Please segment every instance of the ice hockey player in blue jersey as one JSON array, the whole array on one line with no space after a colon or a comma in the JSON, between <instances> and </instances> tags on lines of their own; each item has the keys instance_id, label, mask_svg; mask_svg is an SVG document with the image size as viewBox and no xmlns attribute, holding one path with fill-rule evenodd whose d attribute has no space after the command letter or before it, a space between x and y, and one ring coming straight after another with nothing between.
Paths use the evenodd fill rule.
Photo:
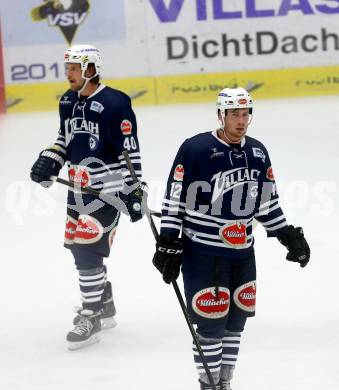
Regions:
<instances>
[{"instance_id":1,"label":"ice hockey player in blue jersey","mask_svg":"<svg viewBox=\"0 0 339 390\"><path fill-rule=\"evenodd\" d=\"M168 179L166 194L163 202L160 237L157 243L153 263L162 274L165 282L170 283L178 277L181 268L183 276L186 300L190 317L193 323L197 325L197 335L217 389L230 390L230 384L237 359L241 335L247 318L255 315L256 279L256 269L254 252L253 221L258 221L265 227L268 237L276 237L288 249L287 260L298 263L304 268L310 259L310 250L301 228L289 225L280 206L269 155L263 143L245 134L252 118L253 100L244 88L225 88L219 94L217 100L217 113L221 128L200 134L186 140L179 149ZM206 390L211 387L198 352L193 344L194 359L199 374L200 388Z\"/></svg>"},{"instance_id":2,"label":"ice hockey player in blue jersey","mask_svg":"<svg viewBox=\"0 0 339 390\"><path fill-rule=\"evenodd\" d=\"M114 318L115 312L111 284L107 279L107 270L103 260L109 254L116 230L121 210L128 211L132 223L142 218L141 206L144 189L131 186L132 180L122 154L124 150L128 151L137 176L141 178L141 165L136 118L131 106L130 98L122 92L106 86L100 82L102 60L98 49L90 45L77 45L70 48L65 52L66 76L71 88L62 96L59 103L60 123L60 130L56 141L53 145L42 151L31 169L31 179L45 187L52 185L67 160L69 180L75 185L68 193L67 216L65 234L65 247L71 250L79 276L79 281L82 304L73 320L74 328L67 336L70 349L78 349L98 341L98 333L102 327L113 327L116 323ZM81 193L80 189L88 186L113 199L111 203L104 202L94 196Z\"/></svg>"}]
</instances>

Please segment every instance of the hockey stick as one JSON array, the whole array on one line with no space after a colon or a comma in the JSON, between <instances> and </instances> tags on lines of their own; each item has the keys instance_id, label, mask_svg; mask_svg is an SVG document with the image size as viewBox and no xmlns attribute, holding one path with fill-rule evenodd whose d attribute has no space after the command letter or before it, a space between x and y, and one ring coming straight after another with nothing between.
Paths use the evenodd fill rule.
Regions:
<instances>
[{"instance_id":1,"label":"hockey stick","mask_svg":"<svg viewBox=\"0 0 339 390\"><path fill-rule=\"evenodd\" d=\"M197 349L203 364L205 371L210 383L212 390L216 390L212 375L208 366L196 333L193 327L193 325L189 317L186 306L176 280L173 280L172 283L175 292L191 334L195 345ZM147 218L149 223L156 242L158 242L159 234L153 220L152 215L145 200L143 200L142 206ZM134 183L140 182L136 174L127 151L126 150L122 153L125 159L128 168L132 177Z\"/></svg>"},{"instance_id":2,"label":"hockey stick","mask_svg":"<svg viewBox=\"0 0 339 390\"><path fill-rule=\"evenodd\" d=\"M56 182L60 183L67 186L71 188L75 188L82 191L82 192L93 195L106 202L113 206L118 206L119 201L117 200L116 200L114 196L105 194L98 191L97 190L90 187L85 187L75 186L74 183L58 177L57 179L56 177ZM161 214L162 213L151 210L149 210L150 214L155 216L156 217L161 218Z\"/></svg>"}]
</instances>

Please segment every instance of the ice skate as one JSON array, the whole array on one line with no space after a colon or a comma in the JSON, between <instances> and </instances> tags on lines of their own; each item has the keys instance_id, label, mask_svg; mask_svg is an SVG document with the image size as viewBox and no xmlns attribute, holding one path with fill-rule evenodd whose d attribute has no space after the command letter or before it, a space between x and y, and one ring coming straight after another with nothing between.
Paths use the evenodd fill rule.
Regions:
<instances>
[{"instance_id":1,"label":"ice skate","mask_svg":"<svg viewBox=\"0 0 339 390\"><path fill-rule=\"evenodd\" d=\"M102 297L103 311L102 309L101 320L101 329L107 329L115 327L117 323L114 317L116 313L116 311L112 294L111 282L107 281L105 287ZM77 315L73 320L73 324L75 325L78 323L80 315ZM75 308L76 312L78 313L81 308Z\"/></svg>"},{"instance_id":2,"label":"ice skate","mask_svg":"<svg viewBox=\"0 0 339 390\"><path fill-rule=\"evenodd\" d=\"M78 314L76 323L74 329L67 334L68 348L70 350L75 350L83 348L91 345L100 341L97 333L101 330L101 312L94 312L90 310L82 309Z\"/></svg>"},{"instance_id":3,"label":"ice skate","mask_svg":"<svg viewBox=\"0 0 339 390\"><path fill-rule=\"evenodd\" d=\"M229 381L221 381L220 386L220 390L232 390L231 386Z\"/></svg>"},{"instance_id":4,"label":"ice skate","mask_svg":"<svg viewBox=\"0 0 339 390\"><path fill-rule=\"evenodd\" d=\"M207 384L199 380L200 386L200 390L214 390L212 386L209 384ZM222 390L220 383L215 385L215 390Z\"/></svg>"}]
</instances>

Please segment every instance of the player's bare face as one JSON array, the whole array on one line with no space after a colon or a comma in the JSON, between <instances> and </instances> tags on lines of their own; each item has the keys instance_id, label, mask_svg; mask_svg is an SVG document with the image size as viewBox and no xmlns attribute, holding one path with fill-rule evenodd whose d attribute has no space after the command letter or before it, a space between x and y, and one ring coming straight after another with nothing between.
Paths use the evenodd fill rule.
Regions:
<instances>
[{"instance_id":1,"label":"player's bare face","mask_svg":"<svg viewBox=\"0 0 339 390\"><path fill-rule=\"evenodd\" d=\"M81 69L80 64L76 64L68 63L66 65L66 75L67 79L70 84L70 89L74 91L79 91L82 87L84 83L84 79L82 77L82 73Z\"/></svg>"},{"instance_id":2,"label":"player's bare face","mask_svg":"<svg viewBox=\"0 0 339 390\"><path fill-rule=\"evenodd\" d=\"M246 133L250 120L249 108L243 108L241 109L237 109L227 110L227 115L226 113L225 120L224 133L228 140L233 143L239 143Z\"/></svg>"}]
</instances>

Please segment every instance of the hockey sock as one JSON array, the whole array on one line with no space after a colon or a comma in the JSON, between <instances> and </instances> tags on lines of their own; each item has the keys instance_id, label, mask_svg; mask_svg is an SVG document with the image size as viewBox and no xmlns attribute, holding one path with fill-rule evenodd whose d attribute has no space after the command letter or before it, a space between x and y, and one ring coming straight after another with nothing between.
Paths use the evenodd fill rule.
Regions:
<instances>
[{"instance_id":1,"label":"hockey sock","mask_svg":"<svg viewBox=\"0 0 339 390\"><path fill-rule=\"evenodd\" d=\"M200 343L204 356L213 378L215 384L218 384L220 379L220 372L222 356L222 343L220 339L205 338L199 335L198 335ZM193 342L193 351L195 364L198 371L199 377L201 382L208 384L210 383L202 362L201 358L197 349Z\"/></svg>"},{"instance_id":2,"label":"hockey sock","mask_svg":"<svg viewBox=\"0 0 339 390\"><path fill-rule=\"evenodd\" d=\"M236 363L239 351L240 342L241 336L241 332L231 332L226 330L223 338L222 339L222 355L221 376L221 380L225 381L229 381L233 378L233 373Z\"/></svg>"},{"instance_id":3,"label":"hockey sock","mask_svg":"<svg viewBox=\"0 0 339 390\"><path fill-rule=\"evenodd\" d=\"M83 308L92 310L96 312L102 309L101 297L103 293L105 285L105 278L104 267L98 267L100 268L95 268L83 270L79 270L79 281L82 303L83 301Z\"/></svg>"}]
</instances>

